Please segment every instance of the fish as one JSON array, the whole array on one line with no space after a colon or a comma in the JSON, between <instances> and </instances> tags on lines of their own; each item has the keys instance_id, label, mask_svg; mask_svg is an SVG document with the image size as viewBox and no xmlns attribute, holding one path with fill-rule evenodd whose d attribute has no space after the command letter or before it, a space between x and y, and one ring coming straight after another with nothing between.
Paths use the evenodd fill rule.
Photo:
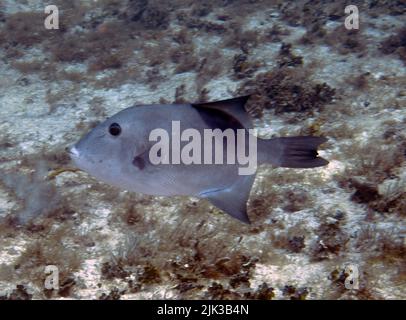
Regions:
<instances>
[{"instance_id":1,"label":"fish","mask_svg":"<svg viewBox=\"0 0 406 320\"><path fill-rule=\"evenodd\" d=\"M318 155L318 147L328 139L318 136L298 136L264 139L256 137L252 119L245 109L249 95L224 100L202 103L136 105L120 111L95 127L68 149L71 159L76 167L101 181L124 190L155 196L190 196L208 200L214 206L244 223L251 224L247 211L247 204L258 167L263 164L289 168L314 168L327 165L328 161ZM222 133L211 136L212 145L202 138L209 132ZM250 164L246 157L247 152L256 162L249 171L247 168ZM227 161L229 157L246 161ZM167 137L156 133L169 132ZM243 174L241 169L247 169ZM201 153L201 159L197 156Z\"/></svg>"}]
</instances>

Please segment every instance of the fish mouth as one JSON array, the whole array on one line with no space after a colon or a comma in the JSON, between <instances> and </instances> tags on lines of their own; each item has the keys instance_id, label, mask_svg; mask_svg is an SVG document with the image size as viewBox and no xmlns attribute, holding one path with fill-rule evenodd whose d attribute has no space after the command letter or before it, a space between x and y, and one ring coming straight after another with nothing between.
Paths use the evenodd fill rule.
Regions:
<instances>
[{"instance_id":1,"label":"fish mouth","mask_svg":"<svg viewBox=\"0 0 406 320\"><path fill-rule=\"evenodd\" d=\"M79 158L80 154L76 147L74 146L70 148L67 148L67 151L72 158Z\"/></svg>"},{"instance_id":2,"label":"fish mouth","mask_svg":"<svg viewBox=\"0 0 406 320\"><path fill-rule=\"evenodd\" d=\"M81 154L79 150L74 146L70 147L67 147L66 150L70 158L71 162L71 164L73 164L75 168L81 169L83 166L83 154Z\"/></svg>"}]
</instances>

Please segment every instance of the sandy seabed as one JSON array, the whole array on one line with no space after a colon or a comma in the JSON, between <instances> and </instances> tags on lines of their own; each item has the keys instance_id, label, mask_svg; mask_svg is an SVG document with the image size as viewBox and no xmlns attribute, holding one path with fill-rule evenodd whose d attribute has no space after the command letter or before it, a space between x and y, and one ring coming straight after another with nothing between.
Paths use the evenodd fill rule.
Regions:
<instances>
[{"instance_id":1,"label":"sandy seabed","mask_svg":"<svg viewBox=\"0 0 406 320\"><path fill-rule=\"evenodd\" d=\"M41 1L8 1L0 4L0 298L9 299L150 299L406 299L405 228L406 204L405 138L406 134L406 48L405 9L391 1L356 1L360 14L360 29L348 31L344 27L345 16L341 1L322 2L244 1L173 1L166 3L155 1L54 1L60 11L60 30L46 30L43 25L45 4ZM230 218L204 200L186 197L155 197L118 190L97 181L83 172L64 172L51 179L46 179L50 172L70 166L65 150L97 123L125 108L137 104L214 101L248 93L252 94L248 109L261 136L323 135L329 138L319 154L330 161L328 166L311 170L282 169L264 166L259 169L248 205L248 213L253 223L248 226ZM59 271L59 290L45 289L47 265L55 265ZM353 275L357 275L354 286L347 285Z\"/></svg>"}]
</instances>

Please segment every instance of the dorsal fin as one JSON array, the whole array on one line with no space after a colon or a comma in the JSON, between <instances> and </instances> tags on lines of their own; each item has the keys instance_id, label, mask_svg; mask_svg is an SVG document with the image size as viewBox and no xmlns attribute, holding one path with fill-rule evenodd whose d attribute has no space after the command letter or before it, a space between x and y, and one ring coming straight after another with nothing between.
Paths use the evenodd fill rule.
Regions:
<instances>
[{"instance_id":1,"label":"dorsal fin","mask_svg":"<svg viewBox=\"0 0 406 320\"><path fill-rule=\"evenodd\" d=\"M250 224L249 218L247 214L247 203L253 183L255 178L255 174L253 175L239 176L238 180L231 186L229 188L218 190L201 193L199 196L207 199L214 205L228 214L237 219L245 223Z\"/></svg>"},{"instance_id":2,"label":"dorsal fin","mask_svg":"<svg viewBox=\"0 0 406 320\"><path fill-rule=\"evenodd\" d=\"M247 101L250 96L249 95L230 99L212 102L204 103L196 103L191 105L199 108L209 108L218 110L225 113L230 116L239 121L244 128L248 129L252 128L252 122L249 116L244 107Z\"/></svg>"}]
</instances>

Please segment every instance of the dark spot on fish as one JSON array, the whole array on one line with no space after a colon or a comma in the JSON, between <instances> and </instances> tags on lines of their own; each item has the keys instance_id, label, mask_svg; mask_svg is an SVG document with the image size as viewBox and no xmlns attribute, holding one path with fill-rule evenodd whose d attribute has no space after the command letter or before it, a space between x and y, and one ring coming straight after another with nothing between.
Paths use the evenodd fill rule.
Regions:
<instances>
[{"instance_id":1,"label":"dark spot on fish","mask_svg":"<svg viewBox=\"0 0 406 320\"><path fill-rule=\"evenodd\" d=\"M145 163L144 159L138 156L134 157L134 158L132 162L132 164L140 170L143 170L145 167Z\"/></svg>"}]
</instances>

